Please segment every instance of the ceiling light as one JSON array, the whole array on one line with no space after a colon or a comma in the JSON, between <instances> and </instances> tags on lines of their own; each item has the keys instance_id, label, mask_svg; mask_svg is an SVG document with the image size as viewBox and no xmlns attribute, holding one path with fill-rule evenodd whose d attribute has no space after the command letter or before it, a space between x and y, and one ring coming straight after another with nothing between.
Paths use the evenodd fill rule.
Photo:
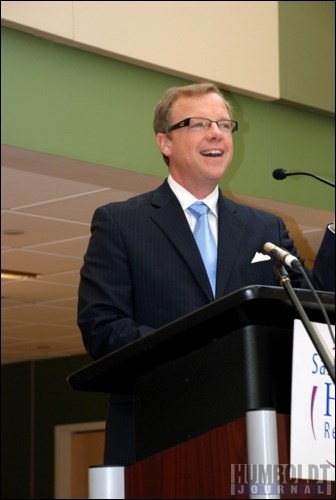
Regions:
<instances>
[{"instance_id":1,"label":"ceiling light","mask_svg":"<svg viewBox=\"0 0 336 500\"><path fill-rule=\"evenodd\" d=\"M40 276L36 273L25 272L8 270L2 269L1 272L1 279L18 280L34 279Z\"/></svg>"},{"instance_id":2,"label":"ceiling light","mask_svg":"<svg viewBox=\"0 0 336 500\"><path fill-rule=\"evenodd\" d=\"M12 228L14 229L7 229L3 230L3 234L5 235L9 235L13 236L16 235L20 235L24 234L24 230L22 229L18 229Z\"/></svg>"}]
</instances>

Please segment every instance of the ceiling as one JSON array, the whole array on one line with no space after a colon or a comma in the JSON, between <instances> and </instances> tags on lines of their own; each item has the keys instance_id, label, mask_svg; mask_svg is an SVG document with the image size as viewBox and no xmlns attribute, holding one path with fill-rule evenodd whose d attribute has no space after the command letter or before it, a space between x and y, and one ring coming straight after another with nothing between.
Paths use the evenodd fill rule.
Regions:
<instances>
[{"instance_id":1,"label":"ceiling","mask_svg":"<svg viewBox=\"0 0 336 500\"><path fill-rule=\"evenodd\" d=\"M2 146L1 187L2 269L38 273L38 278L19 281L2 279L2 335L1 364L85 354L76 320L77 292L79 280L79 272L88 242L91 218L96 207L115 200L122 200L141 192L153 189L163 181L160 177L149 176L46 154L29 151L7 146ZM331 214L327 212L235 195L230 196L238 201L269 210L283 216L299 248L311 264L326 224L330 222Z\"/></svg>"},{"instance_id":2,"label":"ceiling","mask_svg":"<svg viewBox=\"0 0 336 500\"><path fill-rule=\"evenodd\" d=\"M1 182L1 226L2 234L1 269L38 273L38 278L19 281L2 279L2 332L1 363L7 363L84 354L81 338L76 322L77 290L79 281L79 271L89 238L91 218L95 208L110 201L126 199L138 192L151 189L162 181L154 178L64 158L3 146L2 151Z\"/></svg>"}]
</instances>

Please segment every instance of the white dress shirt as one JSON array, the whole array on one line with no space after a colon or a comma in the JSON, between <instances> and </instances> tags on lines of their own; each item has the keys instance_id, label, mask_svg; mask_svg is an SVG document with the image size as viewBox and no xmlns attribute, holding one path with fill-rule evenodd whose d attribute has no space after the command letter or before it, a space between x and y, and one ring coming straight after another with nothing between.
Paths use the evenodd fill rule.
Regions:
<instances>
[{"instance_id":1,"label":"white dress shirt","mask_svg":"<svg viewBox=\"0 0 336 500\"><path fill-rule=\"evenodd\" d=\"M170 187L178 199L184 212L188 222L193 233L196 221L196 218L188 211L188 207L189 207L197 200L194 196L178 183L177 183L170 174L167 179ZM217 246L218 236L218 212L217 208L219 192L218 191L218 185L211 194L203 199L198 201L203 201L210 209L208 213L209 222L212 233Z\"/></svg>"}]
</instances>

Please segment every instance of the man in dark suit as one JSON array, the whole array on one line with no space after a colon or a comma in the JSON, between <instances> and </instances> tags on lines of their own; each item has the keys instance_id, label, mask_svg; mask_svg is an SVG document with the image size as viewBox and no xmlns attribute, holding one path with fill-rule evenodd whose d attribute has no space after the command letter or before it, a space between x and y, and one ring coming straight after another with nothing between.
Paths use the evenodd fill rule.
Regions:
<instances>
[{"instance_id":1,"label":"man in dark suit","mask_svg":"<svg viewBox=\"0 0 336 500\"><path fill-rule=\"evenodd\" d=\"M112 203L97 209L92 220L92 234L81 272L78 307L78 322L87 351L96 359L124 346L170 322L244 286L255 284L279 286L270 260L264 254L264 242L271 242L300 258L283 221L274 215L238 204L224 197L217 185L231 163L233 152L233 134L239 126L233 119L231 106L213 84L203 83L169 89L157 106L154 119L154 127L157 143L169 170L169 176L157 189L122 202ZM125 465L136 461L134 435L132 395L112 395L106 427L105 464ZM192 234L197 220L188 208L197 200L201 200L210 208L208 218L213 238L217 247L216 282L213 292L200 252ZM310 274L314 286L320 290L334 291L334 267L335 248L332 228L327 228L314 268ZM293 287L306 287L299 272L289 271Z\"/></svg>"}]
</instances>

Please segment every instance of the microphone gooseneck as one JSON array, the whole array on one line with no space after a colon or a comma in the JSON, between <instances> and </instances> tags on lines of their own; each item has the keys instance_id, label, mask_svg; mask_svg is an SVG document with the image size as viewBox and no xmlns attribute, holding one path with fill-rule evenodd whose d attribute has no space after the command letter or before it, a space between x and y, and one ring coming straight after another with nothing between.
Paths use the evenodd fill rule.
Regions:
<instances>
[{"instance_id":1,"label":"microphone gooseneck","mask_svg":"<svg viewBox=\"0 0 336 500\"><path fill-rule=\"evenodd\" d=\"M332 340L335 345L335 337L333 332L331 326L329 319L326 313L325 309L312 284L309 277L304 268L301 261L290 253L282 248L281 248L270 242L266 242L263 247L264 251L274 260L276 264L275 269L276 274L280 280L281 285L284 286L286 280L290 281L287 273L284 267L284 265L294 270L298 270L301 272L319 304L327 325Z\"/></svg>"},{"instance_id":2,"label":"microphone gooseneck","mask_svg":"<svg viewBox=\"0 0 336 500\"><path fill-rule=\"evenodd\" d=\"M335 371L333 350L328 348L322 341L319 331L314 324L310 320L305 311L294 289L291 284L290 278L284 266L278 266L274 269L281 285L286 291L288 296L296 310L310 338L329 374L334 384L335 384ZM334 344L335 341L329 319L322 302L321 301L311 283L307 273L303 273L307 281L307 282L319 304L326 320L331 337ZM305 270L302 265L300 268L301 272Z\"/></svg>"},{"instance_id":3,"label":"microphone gooseneck","mask_svg":"<svg viewBox=\"0 0 336 500\"><path fill-rule=\"evenodd\" d=\"M335 183L329 180L311 173L302 171L296 172L289 172L284 169L279 168L274 170L272 174L274 179L278 180L282 180L289 176L298 175L304 175L312 177L320 181L333 187L335 187Z\"/></svg>"}]
</instances>

